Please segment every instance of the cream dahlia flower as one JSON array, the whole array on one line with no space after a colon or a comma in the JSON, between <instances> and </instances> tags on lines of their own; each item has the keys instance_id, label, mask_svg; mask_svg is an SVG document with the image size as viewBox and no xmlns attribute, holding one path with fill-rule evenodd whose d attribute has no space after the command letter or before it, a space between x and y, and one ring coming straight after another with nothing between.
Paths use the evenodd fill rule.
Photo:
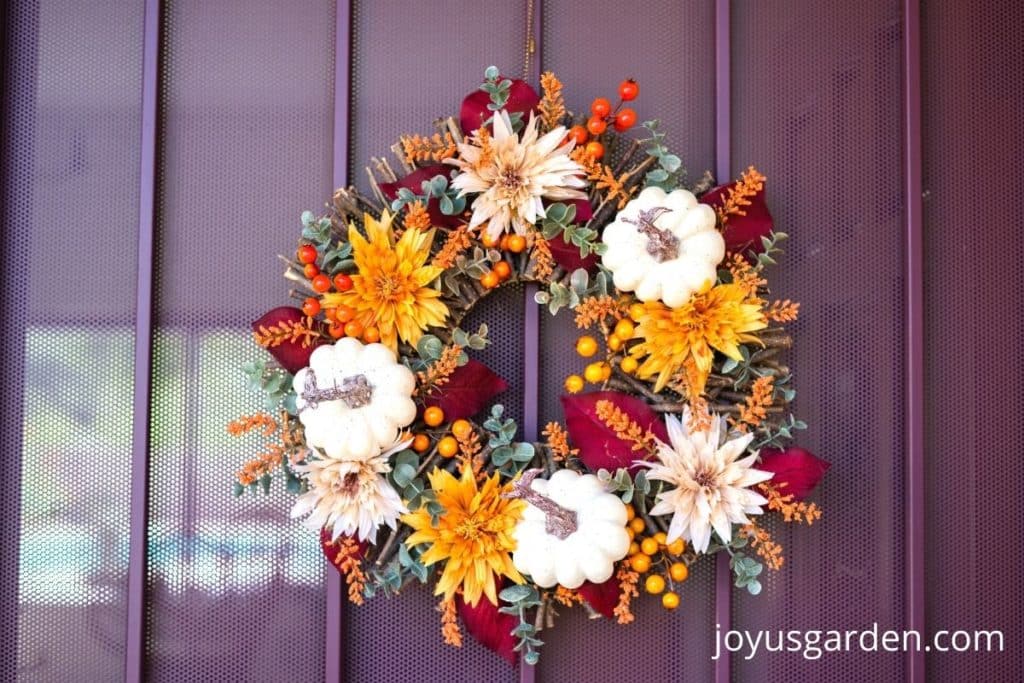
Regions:
<instances>
[{"instance_id":1,"label":"cream dahlia flower","mask_svg":"<svg viewBox=\"0 0 1024 683\"><path fill-rule=\"evenodd\" d=\"M546 213L541 199L566 200L585 198L586 194L578 189L586 186L585 173L582 167L568 156L574 143L561 144L566 134L564 127L557 127L539 138L537 127L539 119L532 116L520 139L515 133L508 113L503 110L493 116L493 137L487 133L486 128L458 146L460 156L445 161L461 171L452 182L452 187L460 189L460 196L477 194L472 206L471 230L489 221L486 233L495 238L511 230L523 234Z\"/></svg>"},{"instance_id":2,"label":"cream dahlia flower","mask_svg":"<svg viewBox=\"0 0 1024 683\"><path fill-rule=\"evenodd\" d=\"M728 543L731 539L732 525L748 523L747 514L762 514L761 505L768 503L765 498L748 487L771 479L774 474L752 468L758 453L739 459L754 438L752 433L721 443L725 423L718 414L711 418L709 427L690 432L690 410L685 408L682 421L669 415L666 422L671 444L659 443L657 461L641 461L636 464L650 468L648 478L665 482L670 486L658 494L656 504L650 511L651 516L673 514L667 536L669 544L677 538L688 540L696 552L706 552L713 529L722 542Z\"/></svg>"},{"instance_id":3,"label":"cream dahlia flower","mask_svg":"<svg viewBox=\"0 0 1024 683\"><path fill-rule=\"evenodd\" d=\"M299 498L292 509L291 516L295 518L311 513L304 524L313 531L327 527L333 541L342 536L357 536L360 541L373 541L380 526L385 523L394 530L399 515L409 512L400 497L384 476L391 470L388 460L390 455L407 447L410 442L406 441L368 460L345 460L326 458L311 460L303 465L296 465L293 469L304 474L310 490Z\"/></svg>"}]
</instances>

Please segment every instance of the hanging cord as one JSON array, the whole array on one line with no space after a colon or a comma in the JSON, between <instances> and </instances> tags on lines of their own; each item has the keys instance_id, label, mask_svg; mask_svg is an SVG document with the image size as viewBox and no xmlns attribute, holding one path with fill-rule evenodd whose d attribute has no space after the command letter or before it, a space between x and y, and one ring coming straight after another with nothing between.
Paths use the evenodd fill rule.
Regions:
<instances>
[{"instance_id":1,"label":"hanging cord","mask_svg":"<svg viewBox=\"0 0 1024 683\"><path fill-rule=\"evenodd\" d=\"M536 50L536 44L533 32L534 10L534 0L527 0L526 25L526 31L522 80L527 80L530 74L530 62Z\"/></svg>"}]
</instances>

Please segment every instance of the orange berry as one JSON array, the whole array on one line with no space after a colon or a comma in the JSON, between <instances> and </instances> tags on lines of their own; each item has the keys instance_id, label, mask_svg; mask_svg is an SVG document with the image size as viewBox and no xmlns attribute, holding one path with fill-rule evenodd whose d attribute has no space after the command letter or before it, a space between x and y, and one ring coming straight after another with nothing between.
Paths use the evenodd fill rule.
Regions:
<instances>
[{"instance_id":1,"label":"orange berry","mask_svg":"<svg viewBox=\"0 0 1024 683\"><path fill-rule=\"evenodd\" d=\"M589 335L585 335L580 337L579 337L576 343L576 353L583 357L591 357L598 351L598 344L595 338Z\"/></svg>"},{"instance_id":2,"label":"orange berry","mask_svg":"<svg viewBox=\"0 0 1024 683\"><path fill-rule=\"evenodd\" d=\"M639 364L637 360L631 356L627 356L622 359L620 363L620 367L622 371L628 374L635 372Z\"/></svg>"},{"instance_id":3,"label":"orange berry","mask_svg":"<svg viewBox=\"0 0 1024 683\"><path fill-rule=\"evenodd\" d=\"M595 140L587 143L585 147L586 152L592 159L597 160L601 159L604 155L605 149L603 144Z\"/></svg>"},{"instance_id":4,"label":"orange berry","mask_svg":"<svg viewBox=\"0 0 1024 683\"><path fill-rule=\"evenodd\" d=\"M632 542L635 539L636 533L631 527L627 526L626 529L629 538Z\"/></svg>"},{"instance_id":5,"label":"orange berry","mask_svg":"<svg viewBox=\"0 0 1024 683\"><path fill-rule=\"evenodd\" d=\"M635 326L629 319L623 318L618 321L614 329L614 334L623 340L626 340L632 338L635 331Z\"/></svg>"},{"instance_id":6,"label":"orange berry","mask_svg":"<svg viewBox=\"0 0 1024 683\"><path fill-rule=\"evenodd\" d=\"M497 247L500 243L500 237L492 237L488 232L484 231L481 235L481 241L483 245L487 248L493 248Z\"/></svg>"},{"instance_id":7,"label":"orange berry","mask_svg":"<svg viewBox=\"0 0 1024 683\"><path fill-rule=\"evenodd\" d=\"M527 243L525 238L521 235L516 234L508 236L507 243L507 250L513 253L520 253L524 251Z\"/></svg>"},{"instance_id":8,"label":"orange berry","mask_svg":"<svg viewBox=\"0 0 1024 683\"><path fill-rule=\"evenodd\" d=\"M664 591L666 583L662 576L655 574L648 577L645 582L645 589L648 594L657 595Z\"/></svg>"},{"instance_id":9,"label":"orange berry","mask_svg":"<svg viewBox=\"0 0 1024 683\"><path fill-rule=\"evenodd\" d=\"M316 247L311 244L302 244L297 251L297 258L300 263L305 264L312 264L316 261L318 254Z\"/></svg>"},{"instance_id":10,"label":"orange berry","mask_svg":"<svg viewBox=\"0 0 1024 683\"><path fill-rule=\"evenodd\" d=\"M309 297L304 300L302 308L304 315L311 317L315 316L321 311L321 305L318 299L314 297Z\"/></svg>"},{"instance_id":11,"label":"orange berry","mask_svg":"<svg viewBox=\"0 0 1024 683\"><path fill-rule=\"evenodd\" d=\"M365 329L362 336L364 343L375 343L380 341L380 330L375 326L370 326Z\"/></svg>"},{"instance_id":12,"label":"orange berry","mask_svg":"<svg viewBox=\"0 0 1024 683\"><path fill-rule=\"evenodd\" d=\"M332 338L337 339L344 335L344 324L337 322L332 322L327 330Z\"/></svg>"},{"instance_id":13,"label":"orange berry","mask_svg":"<svg viewBox=\"0 0 1024 683\"><path fill-rule=\"evenodd\" d=\"M632 101L638 96L639 88L637 81L633 79L626 79L619 86L618 92L620 97L623 101Z\"/></svg>"},{"instance_id":14,"label":"orange berry","mask_svg":"<svg viewBox=\"0 0 1024 683\"><path fill-rule=\"evenodd\" d=\"M511 267L507 261L499 261L493 265L493 270L498 276L500 280L505 280L509 278L511 274Z\"/></svg>"},{"instance_id":15,"label":"orange berry","mask_svg":"<svg viewBox=\"0 0 1024 683\"><path fill-rule=\"evenodd\" d=\"M351 307L346 305L342 305L335 309L335 317L338 322L347 323L355 318L355 310Z\"/></svg>"},{"instance_id":16,"label":"orange berry","mask_svg":"<svg viewBox=\"0 0 1024 683\"><path fill-rule=\"evenodd\" d=\"M419 434L414 437L412 444L412 449L418 453L422 453L427 451L430 445L430 438L424 434Z\"/></svg>"},{"instance_id":17,"label":"orange berry","mask_svg":"<svg viewBox=\"0 0 1024 683\"><path fill-rule=\"evenodd\" d=\"M342 292L350 290L353 286L353 282L351 277L343 273L336 274L333 279L333 283L336 289Z\"/></svg>"},{"instance_id":18,"label":"orange berry","mask_svg":"<svg viewBox=\"0 0 1024 683\"><path fill-rule=\"evenodd\" d=\"M337 322L337 309L333 307L329 308L324 308L324 314L326 319L331 322Z\"/></svg>"},{"instance_id":19,"label":"orange berry","mask_svg":"<svg viewBox=\"0 0 1024 683\"><path fill-rule=\"evenodd\" d=\"M601 97L594 99L591 105L591 112L594 116L603 117L608 116L612 109L611 102L606 98Z\"/></svg>"},{"instance_id":20,"label":"orange berry","mask_svg":"<svg viewBox=\"0 0 1024 683\"><path fill-rule=\"evenodd\" d=\"M602 382L604 377L603 364L599 362L595 362L586 366L584 370L584 377L588 382L596 384Z\"/></svg>"},{"instance_id":21,"label":"orange berry","mask_svg":"<svg viewBox=\"0 0 1024 683\"><path fill-rule=\"evenodd\" d=\"M344 325L345 334L350 337L361 337L365 329L363 324L357 320L351 320Z\"/></svg>"},{"instance_id":22,"label":"orange berry","mask_svg":"<svg viewBox=\"0 0 1024 683\"><path fill-rule=\"evenodd\" d=\"M640 545L642 552L648 556L652 556L658 552L659 546L657 542L654 538L648 537L643 539Z\"/></svg>"},{"instance_id":23,"label":"orange berry","mask_svg":"<svg viewBox=\"0 0 1024 683\"><path fill-rule=\"evenodd\" d=\"M444 412L439 406L430 406L425 409L423 415L423 419L426 424L431 427L436 427L443 423L444 419Z\"/></svg>"},{"instance_id":24,"label":"orange berry","mask_svg":"<svg viewBox=\"0 0 1024 683\"><path fill-rule=\"evenodd\" d=\"M508 234L503 234L500 239L499 244L499 248L504 251L504 250L508 250L508 242L510 235Z\"/></svg>"},{"instance_id":25,"label":"orange berry","mask_svg":"<svg viewBox=\"0 0 1024 683\"><path fill-rule=\"evenodd\" d=\"M640 321L646 311L645 306L641 303L633 303L629 308L629 316L632 320L636 321Z\"/></svg>"},{"instance_id":26,"label":"orange berry","mask_svg":"<svg viewBox=\"0 0 1024 683\"><path fill-rule=\"evenodd\" d=\"M680 582L685 581L688 576L688 568L686 564L681 562L677 562L670 565L669 574L673 581Z\"/></svg>"},{"instance_id":27,"label":"orange berry","mask_svg":"<svg viewBox=\"0 0 1024 683\"><path fill-rule=\"evenodd\" d=\"M662 605L665 609L672 610L676 609L680 603L680 599L677 593L671 592L667 592L662 595Z\"/></svg>"},{"instance_id":28,"label":"orange berry","mask_svg":"<svg viewBox=\"0 0 1024 683\"><path fill-rule=\"evenodd\" d=\"M630 565L633 570L641 574L646 573L651 567L651 560L649 556L642 554L631 556L630 561Z\"/></svg>"},{"instance_id":29,"label":"orange berry","mask_svg":"<svg viewBox=\"0 0 1024 683\"><path fill-rule=\"evenodd\" d=\"M564 387L567 392L571 394L579 393L584 388L584 379L578 375L574 374L568 376L565 380Z\"/></svg>"},{"instance_id":30,"label":"orange berry","mask_svg":"<svg viewBox=\"0 0 1024 683\"><path fill-rule=\"evenodd\" d=\"M596 136L600 135L606 130L607 124L603 117L593 116L587 121L587 128L588 132Z\"/></svg>"},{"instance_id":31,"label":"orange berry","mask_svg":"<svg viewBox=\"0 0 1024 683\"><path fill-rule=\"evenodd\" d=\"M677 539L667 545L666 549L669 554L676 556L681 555L684 551L686 546L685 542L681 538L677 538Z\"/></svg>"},{"instance_id":32,"label":"orange berry","mask_svg":"<svg viewBox=\"0 0 1024 683\"><path fill-rule=\"evenodd\" d=\"M573 125L568 132L567 139L573 141L578 146L585 144L589 137L587 129L580 125Z\"/></svg>"},{"instance_id":33,"label":"orange berry","mask_svg":"<svg viewBox=\"0 0 1024 683\"><path fill-rule=\"evenodd\" d=\"M451 430L454 436L459 439L467 439L473 431L473 427L469 421L464 419L459 419L452 423Z\"/></svg>"},{"instance_id":34,"label":"orange berry","mask_svg":"<svg viewBox=\"0 0 1024 683\"><path fill-rule=\"evenodd\" d=\"M637 120L637 114L632 108L624 108L618 112L615 118L614 125L616 131L623 132L635 125Z\"/></svg>"},{"instance_id":35,"label":"orange berry","mask_svg":"<svg viewBox=\"0 0 1024 683\"><path fill-rule=\"evenodd\" d=\"M643 519L639 517L635 517L629 522L629 526L635 533L639 533L645 530L646 525Z\"/></svg>"},{"instance_id":36,"label":"orange berry","mask_svg":"<svg viewBox=\"0 0 1024 683\"><path fill-rule=\"evenodd\" d=\"M607 343L608 349L614 352L620 350L623 344L623 340L616 335L613 334L608 337Z\"/></svg>"},{"instance_id":37,"label":"orange berry","mask_svg":"<svg viewBox=\"0 0 1024 683\"><path fill-rule=\"evenodd\" d=\"M437 448L440 455L446 458L451 458L457 454L459 447L457 440L453 437L447 436L439 440Z\"/></svg>"},{"instance_id":38,"label":"orange berry","mask_svg":"<svg viewBox=\"0 0 1024 683\"><path fill-rule=\"evenodd\" d=\"M632 504L627 504L626 507L627 517L627 521L630 521L636 517L636 513L635 509Z\"/></svg>"},{"instance_id":39,"label":"orange berry","mask_svg":"<svg viewBox=\"0 0 1024 683\"><path fill-rule=\"evenodd\" d=\"M498 275L494 270L490 270L480 278L480 282L485 288L490 289L497 287L500 283L500 279Z\"/></svg>"},{"instance_id":40,"label":"orange berry","mask_svg":"<svg viewBox=\"0 0 1024 683\"><path fill-rule=\"evenodd\" d=\"M312 278L311 285L315 292L320 293L326 293L331 287L331 279L325 274L321 273Z\"/></svg>"},{"instance_id":41,"label":"orange berry","mask_svg":"<svg viewBox=\"0 0 1024 683\"><path fill-rule=\"evenodd\" d=\"M320 272L318 266L314 263L310 263L303 266L303 273L307 280L311 280L317 276Z\"/></svg>"},{"instance_id":42,"label":"orange berry","mask_svg":"<svg viewBox=\"0 0 1024 683\"><path fill-rule=\"evenodd\" d=\"M628 554L631 555L635 555L640 552L640 546L634 541L630 543Z\"/></svg>"},{"instance_id":43,"label":"orange berry","mask_svg":"<svg viewBox=\"0 0 1024 683\"><path fill-rule=\"evenodd\" d=\"M658 531L653 537L656 542L660 545L665 545L667 540L667 535L663 532Z\"/></svg>"}]
</instances>

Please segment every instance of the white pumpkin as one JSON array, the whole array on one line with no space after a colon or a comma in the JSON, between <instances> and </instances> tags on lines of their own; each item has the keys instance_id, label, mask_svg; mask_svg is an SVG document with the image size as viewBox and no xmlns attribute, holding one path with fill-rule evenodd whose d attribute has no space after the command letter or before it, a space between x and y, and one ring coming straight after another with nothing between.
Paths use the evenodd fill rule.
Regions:
<instances>
[{"instance_id":1,"label":"white pumpkin","mask_svg":"<svg viewBox=\"0 0 1024 683\"><path fill-rule=\"evenodd\" d=\"M346 337L334 344L317 347L310 356L310 365L296 373L293 383L300 419L305 429L305 439L310 446L322 449L328 457L343 460L365 460L376 456L396 442L400 430L415 419L416 407L411 397L415 387L415 377L407 367L398 363L394 352L384 345L376 343L366 345L355 339Z\"/></svg>"},{"instance_id":2,"label":"white pumpkin","mask_svg":"<svg viewBox=\"0 0 1024 683\"><path fill-rule=\"evenodd\" d=\"M633 291L638 299L645 302L661 300L670 308L680 307L695 293L715 282L717 267L725 255L725 241L716 228L716 217L712 208L699 202L690 191L678 189L667 194L659 187L648 187L626 205L605 229L602 238L608 248L602 258L603 265L612 273L615 286L621 291Z\"/></svg>"},{"instance_id":3,"label":"white pumpkin","mask_svg":"<svg viewBox=\"0 0 1024 683\"><path fill-rule=\"evenodd\" d=\"M619 497L606 492L598 478L591 474L581 475L571 470L559 470L548 479L534 479L538 470L529 470L513 489L528 503L513 532L516 543L513 560L516 569L530 576L539 587L549 588L559 584L570 589L578 588L586 579L597 584L612 578L616 562L627 555L631 541L626 530L627 510ZM565 515L572 521L567 528L542 508L551 508L552 503L558 508L557 515Z\"/></svg>"}]
</instances>

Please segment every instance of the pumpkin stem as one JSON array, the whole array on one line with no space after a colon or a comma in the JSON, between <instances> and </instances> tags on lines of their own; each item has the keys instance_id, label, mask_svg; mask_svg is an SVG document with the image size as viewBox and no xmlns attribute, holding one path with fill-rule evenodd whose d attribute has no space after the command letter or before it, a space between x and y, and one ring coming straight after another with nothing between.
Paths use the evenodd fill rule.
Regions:
<instances>
[{"instance_id":1,"label":"pumpkin stem","mask_svg":"<svg viewBox=\"0 0 1024 683\"><path fill-rule=\"evenodd\" d=\"M530 503L542 511L545 515L545 529L547 533L564 540L578 529L577 513L560 505L549 498L532 489L532 482L542 471L539 467L525 471L521 478L513 483L511 491L502 495L507 498L520 498Z\"/></svg>"},{"instance_id":2,"label":"pumpkin stem","mask_svg":"<svg viewBox=\"0 0 1024 683\"><path fill-rule=\"evenodd\" d=\"M622 218L623 221L635 225L640 233L646 236L648 240L646 249L659 263L668 260L672 260L678 257L678 238L669 231L658 228L654 223L662 214L669 212L669 208L660 206L641 211L636 219Z\"/></svg>"},{"instance_id":3,"label":"pumpkin stem","mask_svg":"<svg viewBox=\"0 0 1024 683\"><path fill-rule=\"evenodd\" d=\"M369 384L365 375L361 374L343 378L340 386L336 384L332 388L324 389L318 388L315 374L312 368L309 367L300 397L306 402L304 408L316 408L320 401L342 400L351 409L359 408L369 404L372 399L373 389Z\"/></svg>"}]
</instances>

